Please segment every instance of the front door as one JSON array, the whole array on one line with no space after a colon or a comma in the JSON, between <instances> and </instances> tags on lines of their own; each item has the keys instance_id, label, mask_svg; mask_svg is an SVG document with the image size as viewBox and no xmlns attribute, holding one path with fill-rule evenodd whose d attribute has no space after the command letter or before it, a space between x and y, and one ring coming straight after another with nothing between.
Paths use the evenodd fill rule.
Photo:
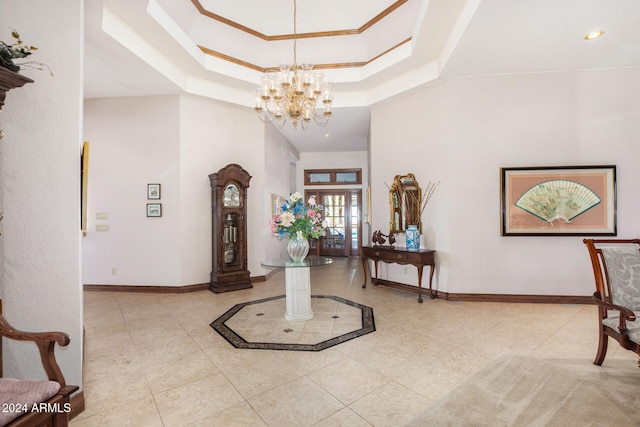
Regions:
<instances>
[{"instance_id":1,"label":"front door","mask_svg":"<svg viewBox=\"0 0 640 427\"><path fill-rule=\"evenodd\" d=\"M361 190L320 190L316 191L308 191L306 195L307 200L310 195L314 195L318 203L324 205L323 218L327 225L326 236L319 239L318 252L319 256L344 256L359 255L361 227L360 208Z\"/></svg>"},{"instance_id":2,"label":"front door","mask_svg":"<svg viewBox=\"0 0 640 427\"><path fill-rule=\"evenodd\" d=\"M326 231L326 235L320 239L320 256L347 256L347 213L346 198L344 192L341 193L321 194L321 203L324 207L324 219L327 225Z\"/></svg>"}]
</instances>

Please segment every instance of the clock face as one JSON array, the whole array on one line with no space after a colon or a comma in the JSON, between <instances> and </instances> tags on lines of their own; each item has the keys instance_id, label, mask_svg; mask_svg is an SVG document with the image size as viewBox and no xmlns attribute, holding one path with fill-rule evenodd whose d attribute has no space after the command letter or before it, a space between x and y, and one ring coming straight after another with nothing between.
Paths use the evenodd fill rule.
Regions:
<instances>
[{"instance_id":1,"label":"clock face","mask_svg":"<svg viewBox=\"0 0 640 427\"><path fill-rule=\"evenodd\" d=\"M224 191L224 196L223 201L225 206L233 207L240 206L240 193L237 187L233 184L228 184Z\"/></svg>"}]
</instances>

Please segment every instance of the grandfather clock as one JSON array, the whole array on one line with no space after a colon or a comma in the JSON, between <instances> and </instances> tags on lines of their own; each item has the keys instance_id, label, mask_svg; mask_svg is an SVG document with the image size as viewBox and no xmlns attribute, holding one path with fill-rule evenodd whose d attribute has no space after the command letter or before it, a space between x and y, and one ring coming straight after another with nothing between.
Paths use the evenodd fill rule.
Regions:
<instances>
[{"instance_id":1,"label":"grandfather clock","mask_svg":"<svg viewBox=\"0 0 640 427\"><path fill-rule=\"evenodd\" d=\"M237 164L229 164L215 173L209 175L211 187L212 203L212 269L209 290L218 293L251 288L250 273L247 268L247 191L251 177L247 171Z\"/></svg>"}]
</instances>

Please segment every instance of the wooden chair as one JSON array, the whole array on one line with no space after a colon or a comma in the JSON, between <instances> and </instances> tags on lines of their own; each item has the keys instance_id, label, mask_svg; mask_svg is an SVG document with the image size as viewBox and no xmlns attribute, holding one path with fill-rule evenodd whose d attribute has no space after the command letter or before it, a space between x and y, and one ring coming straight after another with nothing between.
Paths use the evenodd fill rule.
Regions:
<instances>
[{"instance_id":1,"label":"wooden chair","mask_svg":"<svg viewBox=\"0 0 640 427\"><path fill-rule=\"evenodd\" d=\"M67 334L60 332L43 332L37 333L20 331L13 328L0 314L0 336L9 339L34 342L39 349L41 360L49 381L21 380L2 378L1 359L0 360L0 403L2 407L0 413L0 425L10 427L24 426L35 427L47 426L52 427L67 426L70 409L70 395L77 390L78 386L67 386L62 372L55 359L54 350L56 341L61 347L69 344L70 340Z\"/></svg>"},{"instance_id":2,"label":"wooden chair","mask_svg":"<svg viewBox=\"0 0 640 427\"><path fill-rule=\"evenodd\" d=\"M591 259L595 279L596 291L593 295L593 299L598 306L599 324L599 345L594 364L601 365L605 359L609 337L614 338L623 348L633 351L640 356L640 239L584 239Z\"/></svg>"}]
</instances>

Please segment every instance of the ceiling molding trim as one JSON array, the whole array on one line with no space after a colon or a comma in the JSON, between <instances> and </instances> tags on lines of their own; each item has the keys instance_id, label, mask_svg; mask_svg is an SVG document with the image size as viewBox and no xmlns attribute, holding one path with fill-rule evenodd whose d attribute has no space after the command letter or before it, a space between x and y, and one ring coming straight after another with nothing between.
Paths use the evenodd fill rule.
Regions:
<instances>
[{"instance_id":1,"label":"ceiling molding trim","mask_svg":"<svg viewBox=\"0 0 640 427\"><path fill-rule=\"evenodd\" d=\"M367 64L371 63L385 55L391 52L407 43L409 43L412 39L412 37L408 37L408 38L404 40L392 47L372 58L365 63Z\"/></svg>"},{"instance_id":2,"label":"ceiling molding trim","mask_svg":"<svg viewBox=\"0 0 640 427\"><path fill-rule=\"evenodd\" d=\"M389 7L373 18L359 28L357 29L359 35L383 19L401 6L409 0L399 0L394 3Z\"/></svg>"},{"instance_id":3,"label":"ceiling molding trim","mask_svg":"<svg viewBox=\"0 0 640 427\"><path fill-rule=\"evenodd\" d=\"M244 67L263 73L270 69L268 69L246 61L218 52L200 45L198 45L201 51L206 54Z\"/></svg>"},{"instance_id":4,"label":"ceiling molding trim","mask_svg":"<svg viewBox=\"0 0 640 427\"><path fill-rule=\"evenodd\" d=\"M314 65L314 69L319 70L335 69L354 68L360 68L365 66L411 41L412 37L409 37L394 46L366 61L337 63L317 64ZM279 67L263 67L219 52L200 45L197 46L203 53L253 70L258 71L262 73L270 71L278 71Z\"/></svg>"},{"instance_id":5,"label":"ceiling molding trim","mask_svg":"<svg viewBox=\"0 0 640 427\"><path fill-rule=\"evenodd\" d=\"M200 14L224 24L266 41L275 41L290 40L295 37L299 39L355 35L361 34L382 20L404 4L410 0L397 0L390 6L358 28L356 29L349 29L328 31L305 33L296 34L266 35L262 33L219 15L213 13L204 8L199 0L190 0Z\"/></svg>"},{"instance_id":6,"label":"ceiling molding trim","mask_svg":"<svg viewBox=\"0 0 640 427\"><path fill-rule=\"evenodd\" d=\"M265 35L248 27L239 24L235 22L225 18L221 16L208 11L202 6L199 0L192 0L192 4L197 8L198 12L207 17L252 35L261 39L268 40L268 36Z\"/></svg>"}]
</instances>

